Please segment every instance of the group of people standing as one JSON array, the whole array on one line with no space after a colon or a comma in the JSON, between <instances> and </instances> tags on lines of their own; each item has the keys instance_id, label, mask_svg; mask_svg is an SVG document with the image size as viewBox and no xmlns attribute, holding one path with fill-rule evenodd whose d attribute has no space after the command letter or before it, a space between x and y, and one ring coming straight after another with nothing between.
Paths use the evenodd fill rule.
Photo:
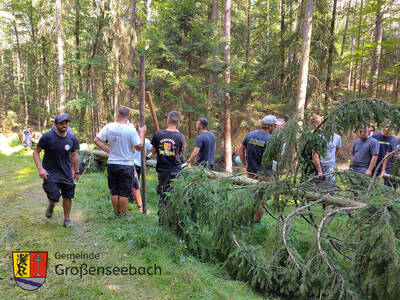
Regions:
<instances>
[{"instance_id":1,"label":"group of people standing","mask_svg":"<svg viewBox=\"0 0 400 300\"><path fill-rule=\"evenodd\" d=\"M169 200L168 194L171 182L183 168L196 159L196 163L212 170L215 163L216 138L214 134L208 130L208 120L200 117L195 125L199 133L196 139L194 149L186 162L183 157L185 150L185 137L179 130L180 116L177 111L168 112L167 128L155 132L151 140L145 139L147 129L145 125L137 130L130 122L130 108L120 107L117 114L117 121L110 123L103 127L94 139L94 143L109 155L107 169L109 190L114 211L116 217L126 216L129 198L133 196L137 202L138 210L142 212L142 202L140 194L139 181L141 170L141 151L144 146L147 160L156 155L158 179L157 192L159 196L158 209L159 225L166 224L163 217ZM64 222L65 227L73 226L70 218L71 201L75 193L75 181L79 180L80 172L77 151L79 147L78 141L69 127L70 118L67 113L55 117L53 129L43 135L40 139L33 155L40 177L44 179L43 188L47 195L49 202L45 216L51 219L55 203L63 196ZM399 146L399 140L391 136L390 123L386 123L382 133L375 133L370 138L367 126L360 129L358 138L353 145L350 167L353 171L370 176L378 166L378 173L390 173L393 161L384 159L388 154ZM269 114L262 119L260 128L249 132L244 138L239 149L240 160L251 178L257 177L266 181L270 181L274 172L274 164L266 168L262 168L262 159L268 142L271 138L274 130L284 125L284 120ZM335 183L336 154L341 147L341 137L335 133L330 140L326 141L326 152L322 155L312 148L304 150L305 171L319 179ZM309 119L314 131L325 140L320 131L323 122L322 117L315 115ZM260 222L264 211L260 206L256 211L255 222ZM42 165L39 154L41 149L45 151Z\"/></svg>"},{"instance_id":2,"label":"group of people standing","mask_svg":"<svg viewBox=\"0 0 400 300\"><path fill-rule=\"evenodd\" d=\"M359 131L359 138L355 140L352 148L350 168L355 172L364 174L367 176L371 176L376 173L377 175L392 174L393 164L398 155L393 155L389 158L389 154L400 147L400 140L392 135L391 125L389 121L385 121L381 132L369 134L367 126L363 126ZM386 186L394 186L395 184L391 179L384 178Z\"/></svg>"},{"instance_id":3,"label":"group of people standing","mask_svg":"<svg viewBox=\"0 0 400 300\"><path fill-rule=\"evenodd\" d=\"M215 135L208 131L208 121L204 118L200 118L195 125L200 133L196 140L193 152L187 161L182 160L185 149L185 136L177 130L180 122L179 112L173 111L169 112L167 122L167 128L157 131L152 138L151 142L145 138L146 126L137 129L129 122L130 116L130 109L126 107L119 107L117 115L117 121L108 124L102 128L93 141L97 146L108 154L107 172L108 176L108 185L115 216L120 217L126 216L129 198L132 194L138 204L138 210L142 212L142 203L140 195L139 180L141 164L140 150L144 147L149 153L145 159L157 155L157 162L156 169L159 181L157 191L160 196L158 207L159 222L162 226L162 219L168 199L166 192L170 190L171 180L175 178L181 170L197 157L197 164L202 164L209 169L213 169L216 144ZM70 217L71 201L74 196L76 184L73 182L79 180L80 174L77 152L79 148L79 143L68 125L70 118L68 114L63 114L55 117L53 129L43 135L34 151L33 155L40 177L44 179L43 188L48 197L49 203L45 214L48 219L52 217L55 204L59 201L61 195L63 199L64 221L64 227L72 227ZM43 165L40 159L40 153L44 149Z\"/></svg>"}]
</instances>

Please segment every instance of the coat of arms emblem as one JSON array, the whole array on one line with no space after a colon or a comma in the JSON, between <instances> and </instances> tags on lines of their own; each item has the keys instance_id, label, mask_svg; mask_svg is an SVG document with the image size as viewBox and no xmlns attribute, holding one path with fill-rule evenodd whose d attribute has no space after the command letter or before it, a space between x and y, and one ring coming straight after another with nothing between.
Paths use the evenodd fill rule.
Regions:
<instances>
[{"instance_id":1,"label":"coat of arms emblem","mask_svg":"<svg viewBox=\"0 0 400 300\"><path fill-rule=\"evenodd\" d=\"M41 287L44 283L46 279L47 271L47 262L48 252L36 252L22 251L13 252L13 257L12 255L13 263L14 279L18 286L26 290L35 290Z\"/></svg>"}]
</instances>

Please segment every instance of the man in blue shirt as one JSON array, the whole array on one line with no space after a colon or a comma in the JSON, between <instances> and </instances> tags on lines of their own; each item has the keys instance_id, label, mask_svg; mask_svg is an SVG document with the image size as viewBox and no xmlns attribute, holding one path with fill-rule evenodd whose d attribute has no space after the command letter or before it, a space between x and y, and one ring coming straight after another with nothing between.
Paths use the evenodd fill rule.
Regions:
<instances>
[{"instance_id":1,"label":"man in blue shirt","mask_svg":"<svg viewBox=\"0 0 400 300\"><path fill-rule=\"evenodd\" d=\"M382 171L382 165L379 166L380 163L386 155L390 146L391 142L395 139L391 134L390 123L390 121L387 121L383 124L384 126L382 133L379 132L372 135L372 138L376 139L378 141L379 145L379 153L376 165L378 167L378 171L377 174L379 175ZM376 168L374 168L373 173L374 174Z\"/></svg>"},{"instance_id":2,"label":"man in blue shirt","mask_svg":"<svg viewBox=\"0 0 400 300\"><path fill-rule=\"evenodd\" d=\"M273 173L272 166L267 168L263 169L261 165L264 152L265 152L267 142L268 142L274 129L281 124L274 115L269 115L264 117L261 123L261 129L257 129L247 134L243 140L241 145L239 149L239 155L244 167L248 173L248 177L253 178L259 176L266 181L271 181L271 177ZM260 207L256 211L255 222L260 223L264 212L264 208Z\"/></svg>"},{"instance_id":3,"label":"man in blue shirt","mask_svg":"<svg viewBox=\"0 0 400 300\"><path fill-rule=\"evenodd\" d=\"M400 159L400 151L398 151L389 158L385 158L392 152L399 149L400 147L400 139L393 137L388 148L387 153L386 153L384 162L382 164L382 174L389 174L397 176L396 175L398 174L393 174L393 171L396 172L393 167L394 163ZM386 185L394 187L398 187L399 183L386 178L384 178L384 181Z\"/></svg>"},{"instance_id":4,"label":"man in blue shirt","mask_svg":"<svg viewBox=\"0 0 400 300\"><path fill-rule=\"evenodd\" d=\"M354 143L352 148L350 168L355 172L363 174L367 176L371 177L372 171L376 165L376 162L378 158L379 150L379 145L377 140L371 137L368 137L368 128L365 126L359 130L359 137Z\"/></svg>"},{"instance_id":5,"label":"man in blue shirt","mask_svg":"<svg viewBox=\"0 0 400 300\"><path fill-rule=\"evenodd\" d=\"M216 140L215 136L212 132L208 131L208 123L207 119L203 118L199 118L199 119L196 123L196 129L201 133L197 137L195 142L195 146L193 151L191 155L187 161L189 164L197 155L197 165L204 164L208 169L213 169L214 163L214 159L216 144Z\"/></svg>"}]
</instances>

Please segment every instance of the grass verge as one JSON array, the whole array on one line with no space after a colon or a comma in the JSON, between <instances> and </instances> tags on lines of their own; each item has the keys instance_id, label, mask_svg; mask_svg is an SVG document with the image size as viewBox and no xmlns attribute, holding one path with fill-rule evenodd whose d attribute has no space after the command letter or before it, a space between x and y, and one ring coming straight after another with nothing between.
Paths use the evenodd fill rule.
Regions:
<instances>
[{"instance_id":1,"label":"grass verge","mask_svg":"<svg viewBox=\"0 0 400 300\"><path fill-rule=\"evenodd\" d=\"M48 202L41 188L41 182L31 156L24 150L8 154L0 153L0 202L0 287L2 294L1 299L49 298L90 299L106 298L111 299L255 299L262 298L244 283L230 279L225 270L219 265L213 265L200 261L189 254L183 241L179 239L168 229L157 227L156 205L157 197L155 190L157 180L154 171L149 170L147 179L148 185L148 206L153 213L149 215L139 214L131 204L129 217L115 220L109 198L105 173L87 174L79 182L72 209L72 220L75 225L73 229L66 229L61 226L63 220L61 202L57 205L52 219L48 219L43 215ZM48 251L49 257L47 281L42 288L32 292L23 290L16 286L12 276L11 252L16 250L37 251ZM56 275L55 266L62 263L66 267L78 266L83 263L92 266L151 266L155 264L162 269L162 275L132 276L90 276ZM100 253L100 260L72 260L55 258L56 252L67 253Z\"/></svg>"}]
</instances>

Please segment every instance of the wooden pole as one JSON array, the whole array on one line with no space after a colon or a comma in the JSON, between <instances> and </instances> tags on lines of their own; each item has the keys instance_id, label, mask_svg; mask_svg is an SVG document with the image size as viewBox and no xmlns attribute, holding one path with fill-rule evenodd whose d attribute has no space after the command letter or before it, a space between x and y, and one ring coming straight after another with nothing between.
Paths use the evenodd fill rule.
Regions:
<instances>
[{"instance_id":1,"label":"wooden pole","mask_svg":"<svg viewBox=\"0 0 400 300\"><path fill-rule=\"evenodd\" d=\"M139 107L140 119L140 125L141 127L145 125L145 56L141 55L140 58L140 86L139 99L140 103ZM142 201L143 213L145 214L147 213L146 202L146 174L145 153L146 149L145 144L145 140L143 146L141 153L141 191Z\"/></svg>"},{"instance_id":2,"label":"wooden pole","mask_svg":"<svg viewBox=\"0 0 400 300\"><path fill-rule=\"evenodd\" d=\"M153 104L152 99L150 92L146 92L146 99L147 103L149 106L154 123L156 131L160 130L160 129L157 117L155 112L155 108Z\"/></svg>"}]
</instances>

